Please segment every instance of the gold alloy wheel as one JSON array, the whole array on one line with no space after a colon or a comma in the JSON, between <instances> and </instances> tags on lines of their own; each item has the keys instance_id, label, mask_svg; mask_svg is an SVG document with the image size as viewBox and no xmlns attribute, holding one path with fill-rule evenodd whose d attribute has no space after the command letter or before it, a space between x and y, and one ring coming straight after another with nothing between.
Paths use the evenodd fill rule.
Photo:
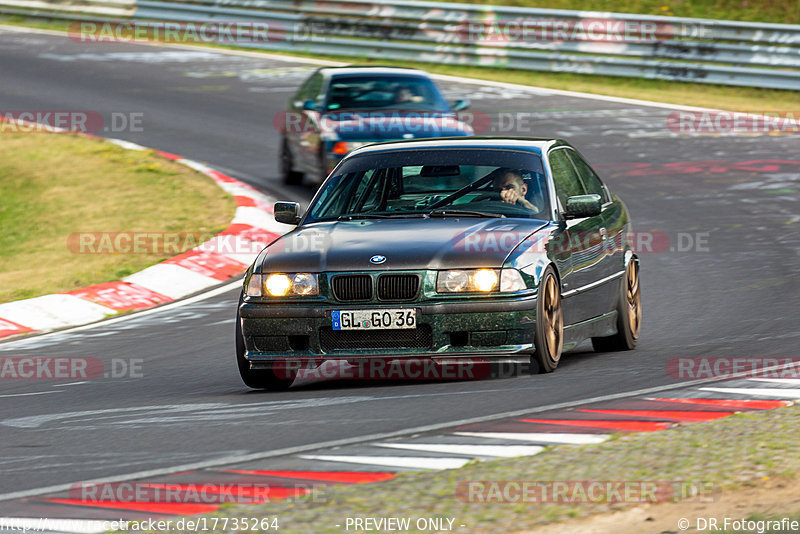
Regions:
<instances>
[{"instance_id":1,"label":"gold alloy wheel","mask_svg":"<svg viewBox=\"0 0 800 534\"><path fill-rule=\"evenodd\" d=\"M563 321L560 296L556 284L556 280L555 276L549 276L546 281L543 294L544 300L543 304L544 316L545 339L549 356L555 361L559 360L563 342Z\"/></svg>"},{"instance_id":2,"label":"gold alloy wheel","mask_svg":"<svg viewBox=\"0 0 800 534\"><path fill-rule=\"evenodd\" d=\"M628 320L630 332L634 339L638 339L642 316L641 295L639 283L639 267L637 261L631 260L628 265L627 272L627 288L626 295L628 314Z\"/></svg>"}]
</instances>

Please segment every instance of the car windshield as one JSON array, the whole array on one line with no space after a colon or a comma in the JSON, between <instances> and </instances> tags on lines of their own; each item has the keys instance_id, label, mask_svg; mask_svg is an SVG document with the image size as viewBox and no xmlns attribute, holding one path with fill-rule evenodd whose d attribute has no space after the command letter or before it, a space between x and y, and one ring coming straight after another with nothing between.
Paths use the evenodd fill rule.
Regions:
<instances>
[{"instance_id":1,"label":"car windshield","mask_svg":"<svg viewBox=\"0 0 800 534\"><path fill-rule=\"evenodd\" d=\"M415 76L374 76L336 76L331 80L325 106L326 111L363 110L405 110L447 112L450 108L433 82L425 77Z\"/></svg>"},{"instance_id":2,"label":"car windshield","mask_svg":"<svg viewBox=\"0 0 800 534\"><path fill-rule=\"evenodd\" d=\"M353 157L343 162L332 177L325 182L310 206L304 223L326 220L375 218L432 217L485 217L550 218L550 200L540 157L532 153L510 150L476 149L427 149L377 153Z\"/></svg>"}]
</instances>

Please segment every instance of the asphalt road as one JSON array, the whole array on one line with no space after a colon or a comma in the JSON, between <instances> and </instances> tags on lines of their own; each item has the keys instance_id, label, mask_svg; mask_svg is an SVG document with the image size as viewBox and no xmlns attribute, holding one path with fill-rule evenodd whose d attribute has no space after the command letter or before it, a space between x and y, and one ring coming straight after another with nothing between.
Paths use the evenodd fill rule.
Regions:
<instances>
[{"instance_id":1,"label":"asphalt road","mask_svg":"<svg viewBox=\"0 0 800 534\"><path fill-rule=\"evenodd\" d=\"M673 383L665 368L672 358L690 356L797 357L800 238L800 165L798 136L678 136L666 128L670 109L449 81L441 84L449 99L470 97L474 109L492 116L491 134L554 136L570 139L602 172L610 188L626 201L638 229L670 240L663 251L641 254L645 324L638 349L630 353L594 354L586 344L568 354L555 374L467 382L358 382L330 381L301 384L282 394L249 391L239 380L232 351L236 289L193 304L81 331L0 343L0 356L75 356L100 358L126 376L83 381L0 380L0 494L241 454L416 427ZM122 44L77 44L64 37L0 31L0 111L93 110L109 118L112 113L141 114L141 131L98 132L204 161L263 190L292 199L309 199L310 188L284 189L278 181L277 156L279 136L271 120L313 66L287 60L226 55L208 49L186 50ZM134 374L121 372L125 365L136 368Z\"/></svg>"}]
</instances>

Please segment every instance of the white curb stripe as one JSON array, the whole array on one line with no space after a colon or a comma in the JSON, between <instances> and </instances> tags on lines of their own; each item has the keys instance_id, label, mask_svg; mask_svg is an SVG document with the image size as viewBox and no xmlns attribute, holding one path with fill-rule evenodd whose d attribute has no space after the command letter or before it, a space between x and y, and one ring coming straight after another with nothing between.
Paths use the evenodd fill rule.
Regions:
<instances>
[{"instance_id":1,"label":"white curb stripe","mask_svg":"<svg viewBox=\"0 0 800 534\"><path fill-rule=\"evenodd\" d=\"M349 463L418 469L429 469L433 470L452 469L459 468L472 460L464 458L441 458L419 457L372 456L320 455L301 455L300 458L313 460L335 462Z\"/></svg>"},{"instance_id":2,"label":"white curb stripe","mask_svg":"<svg viewBox=\"0 0 800 534\"><path fill-rule=\"evenodd\" d=\"M541 446L491 445L447 444L426 444L404 443L379 443L374 445L383 447L392 448L433 452L449 454L459 454L477 456L504 457L514 457L535 455L545 449Z\"/></svg>"},{"instance_id":3,"label":"white curb stripe","mask_svg":"<svg viewBox=\"0 0 800 534\"><path fill-rule=\"evenodd\" d=\"M602 434L590 434L548 433L516 433L494 432L458 432L454 435L486 438L525 441L536 443L559 444L595 444L600 443L608 439L610 435Z\"/></svg>"},{"instance_id":4,"label":"white curb stripe","mask_svg":"<svg viewBox=\"0 0 800 534\"><path fill-rule=\"evenodd\" d=\"M754 378L749 380L752 381L761 382L776 383L789 384L797 386L800 386L800 378Z\"/></svg>"},{"instance_id":5,"label":"white curb stripe","mask_svg":"<svg viewBox=\"0 0 800 534\"><path fill-rule=\"evenodd\" d=\"M293 226L279 223L275 220L273 215L256 207L240 206L236 209L234 218L231 224L245 224L273 232L282 235L294 228Z\"/></svg>"},{"instance_id":6,"label":"white curb stripe","mask_svg":"<svg viewBox=\"0 0 800 534\"><path fill-rule=\"evenodd\" d=\"M220 280L205 276L174 264L161 263L147 268L123 279L123 281L137 284L150 290L172 298L176 299L219 284Z\"/></svg>"},{"instance_id":7,"label":"white curb stripe","mask_svg":"<svg viewBox=\"0 0 800 534\"><path fill-rule=\"evenodd\" d=\"M100 320L110 315L116 315L116 310L67 294L51 294L24 300L0 304L0 317L7 319L26 327L36 330L44 330L68 326L80 325Z\"/></svg>"},{"instance_id":8,"label":"white curb stripe","mask_svg":"<svg viewBox=\"0 0 800 534\"><path fill-rule=\"evenodd\" d=\"M215 170L208 166L199 162L187 159L179 158L176 162L184 165L204 174L208 175Z\"/></svg>"},{"instance_id":9,"label":"white curb stripe","mask_svg":"<svg viewBox=\"0 0 800 534\"><path fill-rule=\"evenodd\" d=\"M787 398L800 399L800 389L765 388L723 388L708 387L699 389L702 391L707 391L721 393L736 394L752 396L764 396L782 398Z\"/></svg>"},{"instance_id":10,"label":"white curb stripe","mask_svg":"<svg viewBox=\"0 0 800 534\"><path fill-rule=\"evenodd\" d=\"M109 138L107 141L114 144L119 146L125 149L139 151L144 151L148 150L148 148L135 143L119 139L113 139Z\"/></svg>"}]
</instances>

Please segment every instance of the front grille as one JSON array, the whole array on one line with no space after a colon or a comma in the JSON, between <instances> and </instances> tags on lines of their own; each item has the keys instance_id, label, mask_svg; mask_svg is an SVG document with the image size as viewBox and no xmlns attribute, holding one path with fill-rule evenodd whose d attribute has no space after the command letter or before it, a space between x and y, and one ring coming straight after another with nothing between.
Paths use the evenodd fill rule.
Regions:
<instances>
[{"instance_id":1,"label":"front grille","mask_svg":"<svg viewBox=\"0 0 800 534\"><path fill-rule=\"evenodd\" d=\"M336 299L343 302L362 302L372 300L372 277L369 275L339 275L333 277L332 282L333 293Z\"/></svg>"},{"instance_id":2,"label":"front grille","mask_svg":"<svg viewBox=\"0 0 800 534\"><path fill-rule=\"evenodd\" d=\"M385 301L404 301L413 300L417 295L419 287L419 276L412 274L385 274L379 276L377 285L378 291L378 299Z\"/></svg>"},{"instance_id":3,"label":"front grille","mask_svg":"<svg viewBox=\"0 0 800 534\"><path fill-rule=\"evenodd\" d=\"M379 349L410 348L430 349L432 345L432 331L430 325L418 325L417 329L387 330L334 330L328 327L321 328L319 332L321 346L324 351L364 349Z\"/></svg>"}]
</instances>

